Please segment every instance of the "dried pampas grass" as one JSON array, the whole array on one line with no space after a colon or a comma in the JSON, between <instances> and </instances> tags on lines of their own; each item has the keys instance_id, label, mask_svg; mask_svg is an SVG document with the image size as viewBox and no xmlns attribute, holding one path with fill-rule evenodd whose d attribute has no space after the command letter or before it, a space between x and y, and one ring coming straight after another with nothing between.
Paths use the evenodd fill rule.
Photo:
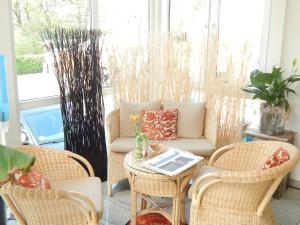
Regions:
<instances>
[{"instance_id":1,"label":"dried pampas grass","mask_svg":"<svg viewBox=\"0 0 300 225\"><path fill-rule=\"evenodd\" d=\"M150 43L146 46L130 48L124 51L114 48L108 60L108 67L111 75L114 101L115 107L118 107L120 100L124 100L130 102L142 102L160 99L165 100L172 100L182 102L198 102L203 101L207 102L207 107L214 110L219 119L218 147L241 140L243 116L243 112L245 103L244 96L241 88L245 83L250 57L247 45L237 54L232 54L227 59L224 72L218 71L218 48L219 43L217 38L212 36L209 44L198 45L198 47L186 40L179 40L176 35L171 35L167 37L152 37Z\"/></svg>"}]
</instances>

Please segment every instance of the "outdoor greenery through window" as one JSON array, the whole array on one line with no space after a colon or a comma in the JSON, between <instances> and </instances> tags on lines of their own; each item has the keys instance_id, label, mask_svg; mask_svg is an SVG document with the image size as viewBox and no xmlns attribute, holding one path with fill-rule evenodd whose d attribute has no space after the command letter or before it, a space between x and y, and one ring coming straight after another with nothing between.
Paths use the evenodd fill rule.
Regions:
<instances>
[{"instance_id":1,"label":"outdoor greenery through window","mask_svg":"<svg viewBox=\"0 0 300 225\"><path fill-rule=\"evenodd\" d=\"M48 63L47 56L39 33L44 29L54 28L58 26L87 28L90 22L90 12L89 1L85 0L13 0L12 5L12 10L14 25L16 60L16 67L18 78L19 100L24 100L59 95L58 86L50 65Z\"/></svg>"},{"instance_id":2,"label":"outdoor greenery through window","mask_svg":"<svg viewBox=\"0 0 300 225\"><path fill-rule=\"evenodd\" d=\"M53 72L49 57L46 53L39 33L44 29L54 28L58 26L62 26L68 28L91 28L91 18L97 17L99 27L105 34L104 62L106 57L110 52L111 47L131 47L146 42L148 35L148 0L130 0L126 1L120 0L97 0L99 8L92 7L92 0L12 0L14 27L16 58L16 67L18 78L19 101L59 95L58 85ZM104 87L109 87L109 80L107 76L104 79Z\"/></svg>"},{"instance_id":3,"label":"outdoor greenery through window","mask_svg":"<svg viewBox=\"0 0 300 225\"><path fill-rule=\"evenodd\" d=\"M43 72L43 58L44 50L41 38L40 38L39 34L42 29L55 27L61 25L68 27L87 27L89 22L89 12L88 1L82 0L13 0L13 9L15 41L17 74L20 75L38 73Z\"/></svg>"}]
</instances>

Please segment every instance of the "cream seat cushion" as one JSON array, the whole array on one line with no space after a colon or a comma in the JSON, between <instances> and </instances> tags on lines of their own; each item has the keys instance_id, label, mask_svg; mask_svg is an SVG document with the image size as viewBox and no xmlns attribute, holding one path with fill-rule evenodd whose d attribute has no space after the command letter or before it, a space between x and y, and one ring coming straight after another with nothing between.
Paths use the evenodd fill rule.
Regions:
<instances>
[{"instance_id":1,"label":"cream seat cushion","mask_svg":"<svg viewBox=\"0 0 300 225\"><path fill-rule=\"evenodd\" d=\"M83 178L66 180L52 181L51 180L50 186L51 184L51 189L61 190L65 191L76 192L81 194L89 198L93 203L95 207L97 213L100 219L102 217L103 209L102 191L101 184L101 180L97 177L85 177ZM87 205L84 201L80 200L79 201L88 209L89 209ZM78 200L77 197L76 200Z\"/></svg>"},{"instance_id":2,"label":"cream seat cushion","mask_svg":"<svg viewBox=\"0 0 300 225\"><path fill-rule=\"evenodd\" d=\"M204 175L215 172L222 170L219 168L207 166L202 166L197 175L194 177L192 186L189 188L188 192L188 196L191 200L192 196L192 194L194 189L194 185L198 178Z\"/></svg>"},{"instance_id":3,"label":"cream seat cushion","mask_svg":"<svg viewBox=\"0 0 300 225\"><path fill-rule=\"evenodd\" d=\"M198 139L191 139L182 138L174 140L166 143L166 145L172 147L180 149L191 152L191 153L205 157L211 156L213 153L215 148L214 147L208 140L204 138Z\"/></svg>"},{"instance_id":4,"label":"cream seat cushion","mask_svg":"<svg viewBox=\"0 0 300 225\"><path fill-rule=\"evenodd\" d=\"M214 146L206 139L185 139L181 138L176 140L167 141L165 145L169 146L187 151L188 151L196 155L201 155L199 156L207 157L211 155L214 151ZM115 139L110 146L110 150L113 152L121 152L125 153L130 151L134 149L135 147L135 138L127 138L122 137Z\"/></svg>"},{"instance_id":5,"label":"cream seat cushion","mask_svg":"<svg viewBox=\"0 0 300 225\"><path fill-rule=\"evenodd\" d=\"M147 102L138 104L130 103L122 101L120 103L120 137L134 137L134 126L130 121L130 115L139 114L140 114L141 110L145 109L152 110L157 110L161 109L161 102L162 101L158 100L157 101Z\"/></svg>"},{"instance_id":6,"label":"cream seat cushion","mask_svg":"<svg viewBox=\"0 0 300 225\"><path fill-rule=\"evenodd\" d=\"M163 104L163 109L172 109L174 108L178 110L177 131L177 137L180 138L201 138L203 135L204 124L205 114L205 108L206 104L204 103L183 103L177 102L165 101Z\"/></svg>"}]
</instances>

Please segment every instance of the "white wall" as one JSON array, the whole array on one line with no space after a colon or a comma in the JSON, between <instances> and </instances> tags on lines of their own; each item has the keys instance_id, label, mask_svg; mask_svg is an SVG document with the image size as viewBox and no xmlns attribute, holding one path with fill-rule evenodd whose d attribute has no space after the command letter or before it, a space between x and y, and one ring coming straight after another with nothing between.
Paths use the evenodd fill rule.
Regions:
<instances>
[{"instance_id":1,"label":"white wall","mask_svg":"<svg viewBox=\"0 0 300 225\"><path fill-rule=\"evenodd\" d=\"M0 54L3 54L5 57L6 64L7 82L8 94L10 118L8 130L6 137L6 145L15 145L20 144L20 132L19 115L17 112L17 98L18 100L17 94L15 66L14 43L13 35L11 27L12 27L11 13L11 0L0 0L0 33Z\"/></svg>"},{"instance_id":2,"label":"white wall","mask_svg":"<svg viewBox=\"0 0 300 225\"><path fill-rule=\"evenodd\" d=\"M291 62L293 58L297 58L299 67L299 75L300 73L300 0L287 0L286 5L285 22L284 31L283 44L281 58L281 65L284 70L288 75L291 70ZM289 96L290 108L290 112L288 120L287 125L291 130L298 132L295 142L296 146L300 148L300 84L295 85L298 96ZM295 180L300 181L300 165L299 163L294 171L291 175L291 179Z\"/></svg>"}]
</instances>

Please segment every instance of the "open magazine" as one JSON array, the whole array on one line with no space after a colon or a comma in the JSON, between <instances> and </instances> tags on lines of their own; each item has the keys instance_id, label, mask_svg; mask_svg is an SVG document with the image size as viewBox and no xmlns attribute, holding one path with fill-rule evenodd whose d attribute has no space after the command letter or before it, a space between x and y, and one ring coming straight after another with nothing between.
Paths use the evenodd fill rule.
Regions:
<instances>
[{"instance_id":1,"label":"open magazine","mask_svg":"<svg viewBox=\"0 0 300 225\"><path fill-rule=\"evenodd\" d=\"M157 172L171 176L175 176L183 171L184 171L196 164L201 160L203 159L203 157L194 155L191 153L183 151L173 148L169 148L169 150L164 153L153 158L149 160L143 162L143 166L144 166L149 169Z\"/></svg>"}]
</instances>

